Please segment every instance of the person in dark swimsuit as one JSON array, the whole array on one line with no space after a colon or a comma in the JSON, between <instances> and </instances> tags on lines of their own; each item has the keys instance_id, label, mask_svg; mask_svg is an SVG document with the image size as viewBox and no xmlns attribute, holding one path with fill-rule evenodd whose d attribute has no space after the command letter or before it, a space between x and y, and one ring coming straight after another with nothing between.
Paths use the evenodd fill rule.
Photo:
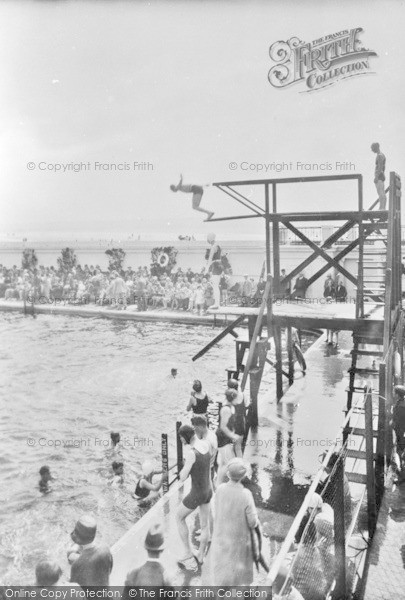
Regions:
<instances>
[{"instance_id":1,"label":"person in dark swimsuit","mask_svg":"<svg viewBox=\"0 0 405 600\"><path fill-rule=\"evenodd\" d=\"M221 407L219 415L219 426L217 430L218 448L218 460L217 487L223 482L227 481L226 471L229 460L236 457L235 450L235 444L240 442L241 436L235 433L235 411L234 402L238 396L236 390L228 388L225 392L226 403Z\"/></svg>"},{"instance_id":2,"label":"person in dark swimsuit","mask_svg":"<svg viewBox=\"0 0 405 600\"><path fill-rule=\"evenodd\" d=\"M192 194L192 208L197 211L207 214L207 220L209 220L214 216L214 212L208 210L201 207L200 205L204 191L203 186L197 185L187 185L183 184L183 177L184 176L180 175L180 182L176 185L170 185L171 191L175 192L179 191Z\"/></svg>"},{"instance_id":3,"label":"person in dark swimsuit","mask_svg":"<svg viewBox=\"0 0 405 600\"><path fill-rule=\"evenodd\" d=\"M162 485L162 478L155 483L152 482L154 475L162 473L160 471L156 471L153 461L147 460L142 465L142 475L137 482L133 496L136 500L140 501L151 500L155 498L160 489Z\"/></svg>"},{"instance_id":4,"label":"person in dark swimsuit","mask_svg":"<svg viewBox=\"0 0 405 600\"><path fill-rule=\"evenodd\" d=\"M228 380L228 388L236 391L237 397L232 403L235 409L234 433L241 437L235 444L235 451L236 457L242 458L242 442L246 432L246 412L250 402L246 402L244 393L239 388L238 380L232 378Z\"/></svg>"},{"instance_id":5,"label":"person in dark swimsuit","mask_svg":"<svg viewBox=\"0 0 405 600\"><path fill-rule=\"evenodd\" d=\"M187 411L192 410L194 415L202 415L206 417L208 422L208 413L207 415L208 404L212 402L207 393L202 390L202 386L201 381L195 380L192 387L192 390L188 406L187 407Z\"/></svg>"},{"instance_id":6,"label":"person in dark swimsuit","mask_svg":"<svg viewBox=\"0 0 405 600\"><path fill-rule=\"evenodd\" d=\"M184 553L177 563L184 568L193 571L197 570L197 563L201 565L204 559L210 535L210 502L213 494L210 471L210 462L211 458L209 444L205 441L197 438L194 428L189 425L182 425L179 430L179 435L185 451L185 462L179 477L181 482L185 482L190 475L191 479L191 489L178 508L176 518L180 536L184 546ZM197 508L199 508L201 532L198 556L194 555L190 544L189 533L186 518Z\"/></svg>"}]
</instances>

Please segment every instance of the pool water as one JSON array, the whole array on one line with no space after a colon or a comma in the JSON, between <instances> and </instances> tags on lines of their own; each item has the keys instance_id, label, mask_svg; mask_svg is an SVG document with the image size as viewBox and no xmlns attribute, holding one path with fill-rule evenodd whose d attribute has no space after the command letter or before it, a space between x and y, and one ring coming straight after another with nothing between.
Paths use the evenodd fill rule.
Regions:
<instances>
[{"instance_id":1,"label":"pool water","mask_svg":"<svg viewBox=\"0 0 405 600\"><path fill-rule=\"evenodd\" d=\"M175 461L175 422L189 418L186 408L193 379L200 379L209 395L216 401L222 401L226 380L226 368L234 364L234 341L229 335L194 364L190 358L219 332L212 327L110 320L50 315L40 315L35 319L17 314L0 313L1 348L0 353L1 434L0 445L0 496L2 519L0 526L0 584L33 584L35 564L45 557L65 565L67 547L75 521L82 513L91 512L97 517L100 539L111 545L141 516L142 511L131 497L143 460L150 457L160 461L161 432L169 434L169 464ZM39 468L46 463L54 477L52 493L44 495L38 490ZM122 486L112 485L111 462L120 455L125 463L125 480ZM123 447L117 456L110 448L110 431L120 431ZM264 375L262 391L270 390L275 378L270 366ZM179 370L174 380L169 371L174 367ZM243 337L247 331L238 331Z\"/></svg>"}]
</instances>

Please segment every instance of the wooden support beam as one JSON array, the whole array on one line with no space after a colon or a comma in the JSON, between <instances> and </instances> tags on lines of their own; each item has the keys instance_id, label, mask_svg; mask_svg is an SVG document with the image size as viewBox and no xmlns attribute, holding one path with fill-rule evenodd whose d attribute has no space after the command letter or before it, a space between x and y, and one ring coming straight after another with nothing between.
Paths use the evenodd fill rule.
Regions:
<instances>
[{"instance_id":1,"label":"wooden support beam","mask_svg":"<svg viewBox=\"0 0 405 600\"><path fill-rule=\"evenodd\" d=\"M359 174L347 174L343 175L335 175L313 176L295 177L281 178L259 179L225 182L216 182L211 185L216 186L221 186L228 185L226 186L245 185L251 185L274 184L282 184L299 183L329 181L358 180L362 175Z\"/></svg>"},{"instance_id":2,"label":"wooden support beam","mask_svg":"<svg viewBox=\"0 0 405 600\"><path fill-rule=\"evenodd\" d=\"M354 331L356 335L373 338L382 338L384 326L383 321L367 319L358 320L342 317L329 317L320 315L316 316L284 315L279 315L273 314L273 323L281 327L292 326L301 329L319 328L320 329L336 329L350 331Z\"/></svg>"},{"instance_id":3,"label":"wooden support beam","mask_svg":"<svg viewBox=\"0 0 405 600\"><path fill-rule=\"evenodd\" d=\"M283 390L282 367L282 353L281 332L281 328L274 325L273 330L273 337L275 346L276 366L276 392L277 400L280 400L283 395Z\"/></svg>"},{"instance_id":4,"label":"wooden support beam","mask_svg":"<svg viewBox=\"0 0 405 600\"><path fill-rule=\"evenodd\" d=\"M313 242L304 234L298 229L291 224L286 222L285 226L301 239L305 244L312 248L315 254L319 257L323 258L329 264L329 268L334 267L339 271L348 279L355 285L357 286L357 280L351 273L341 266L337 259L330 256L320 247ZM317 274L311 276L317 278Z\"/></svg>"},{"instance_id":5,"label":"wooden support beam","mask_svg":"<svg viewBox=\"0 0 405 600\"><path fill-rule=\"evenodd\" d=\"M230 332L236 338L239 336L232 330L237 326L243 322L246 317L245 315L242 315L239 317L225 328L223 331L212 340L201 350L194 356L193 355L192 361L195 361L205 354L207 352L217 343L222 339Z\"/></svg>"},{"instance_id":6,"label":"wooden support beam","mask_svg":"<svg viewBox=\"0 0 405 600\"><path fill-rule=\"evenodd\" d=\"M272 227L273 235L273 294L278 294L280 291L280 247L279 228L279 224L277 221L273 221ZM277 189L275 184L273 184L272 189L272 204L273 214L277 214Z\"/></svg>"},{"instance_id":7,"label":"wooden support beam","mask_svg":"<svg viewBox=\"0 0 405 600\"><path fill-rule=\"evenodd\" d=\"M371 390L367 389L365 396L365 430L366 452L367 493L368 532L370 540L373 537L375 530L377 518L376 497L374 462L373 439L373 418L372 397Z\"/></svg>"},{"instance_id":8,"label":"wooden support beam","mask_svg":"<svg viewBox=\"0 0 405 600\"><path fill-rule=\"evenodd\" d=\"M266 309L269 294L271 287L271 282L269 278L267 281L258 315L253 333L251 337L251 343L249 353L242 380L241 385L241 390L244 391L249 371L252 365L256 347L257 342L257 338L262 327L262 323L265 307Z\"/></svg>"},{"instance_id":9,"label":"wooden support beam","mask_svg":"<svg viewBox=\"0 0 405 600\"><path fill-rule=\"evenodd\" d=\"M274 368L276 368L276 363L277 362L273 361L267 357L266 358L266 362L269 364ZM290 377L289 373L283 370L282 369L282 373L286 378L290 379Z\"/></svg>"},{"instance_id":10,"label":"wooden support beam","mask_svg":"<svg viewBox=\"0 0 405 600\"><path fill-rule=\"evenodd\" d=\"M286 336L287 347L288 363L288 372L289 384L292 385L294 380L294 362L293 345L292 332L292 328L290 325L286 330L287 335Z\"/></svg>"}]
</instances>

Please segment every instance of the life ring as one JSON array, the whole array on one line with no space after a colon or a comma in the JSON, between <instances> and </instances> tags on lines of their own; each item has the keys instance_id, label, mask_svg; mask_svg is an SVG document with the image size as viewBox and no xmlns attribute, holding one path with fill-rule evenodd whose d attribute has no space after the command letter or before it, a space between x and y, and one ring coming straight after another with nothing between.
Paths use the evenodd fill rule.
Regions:
<instances>
[{"instance_id":1,"label":"life ring","mask_svg":"<svg viewBox=\"0 0 405 600\"><path fill-rule=\"evenodd\" d=\"M293 345L293 349L297 360L303 372L305 372L307 367L305 359L301 350L301 349L298 344L294 343Z\"/></svg>"},{"instance_id":2,"label":"life ring","mask_svg":"<svg viewBox=\"0 0 405 600\"><path fill-rule=\"evenodd\" d=\"M167 253L166 252L162 252L158 257L157 261L159 265L163 268L167 267L168 264L170 259Z\"/></svg>"}]
</instances>

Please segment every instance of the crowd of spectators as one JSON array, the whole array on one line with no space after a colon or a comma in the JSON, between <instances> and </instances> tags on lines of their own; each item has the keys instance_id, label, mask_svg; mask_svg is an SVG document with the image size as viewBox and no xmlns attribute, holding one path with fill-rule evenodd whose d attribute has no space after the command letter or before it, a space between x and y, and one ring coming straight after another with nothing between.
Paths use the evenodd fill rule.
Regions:
<instances>
[{"instance_id":1,"label":"crowd of spectators","mask_svg":"<svg viewBox=\"0 0 405 600\"><path fill-rule=\"evenodd\" d=\"M93 303L103 306L109 306L123 310L129 305L136 305L138 310L182 310L200 314L204 314L208 308L214 304L214 292L211 275L203 268L199 273L189 269L175 268L170 274L165 272L159 275L153 275L148 267L140 267L136 269L129 267L122 270L102 271L100 265L76 265L68 271L50 267L41 266L31 270L16 267L7 268L0 265L0 298L33 301L43 304L59 301L76 305ZM253 298L262 286L255 284L253 278L244 277L244 281L233 283L229 275L223 274L220 279L221 303L226 304L231 296L241 298Z\"/></svg>"}]
</instances>

